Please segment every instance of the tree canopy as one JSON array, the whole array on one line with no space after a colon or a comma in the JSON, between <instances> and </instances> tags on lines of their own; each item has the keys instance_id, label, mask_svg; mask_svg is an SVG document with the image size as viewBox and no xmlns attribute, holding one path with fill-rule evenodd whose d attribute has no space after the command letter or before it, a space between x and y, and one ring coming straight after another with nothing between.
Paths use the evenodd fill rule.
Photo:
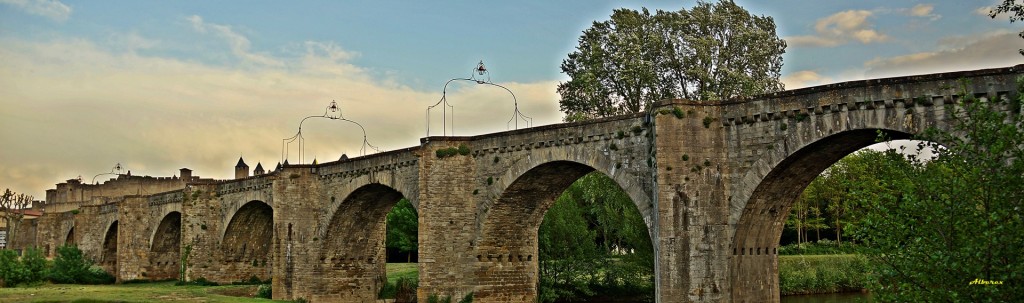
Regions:
<instances>
[{"instance_id":1,"label":"tree canopy","mask_svg":"<svg viewBox=\"0 0 1024 303\"><path fill-rule=\"evenodd\" d=\"M777 36L775 23L771 17L753 15L732 1L720 1L714 4L701 1L689 10L649 12L646 8L639 11L628 9L615 9L609 20L596 22L581 35L577 49L563 61L560 69L572 79L559 84L560 107L569 122L643 111L654 101L673 98L696 100L716 100L763 94L783 90L783 85L779 79L786 42Z\"/></svg>"}]
</instances>

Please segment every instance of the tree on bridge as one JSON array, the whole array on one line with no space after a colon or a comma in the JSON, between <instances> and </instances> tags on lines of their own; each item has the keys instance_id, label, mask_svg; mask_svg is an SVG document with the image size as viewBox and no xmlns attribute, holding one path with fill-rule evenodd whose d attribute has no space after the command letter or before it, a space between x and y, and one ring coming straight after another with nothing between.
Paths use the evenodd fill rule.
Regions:
<instances>
[{"instance_id":1,"label":"tree on bridge","mask_svg":"<svg viewBox=\"0 0 1024 303\"><path fill-rule=\"evenodd\" d=\"M615 9L609 20L594 23L579 39L577 50L569 54L562 64L560 69L572 79L559 84L560 106L569 122L644 111L656 100L676 98L695 100L716 100L763 94L783 90L783 85L779 79L786 42L777 36L774 20L770 17L753 15L730 0L724 0L716 3L699 2L691 10L659 11L652 15L648 10Z\"/></svg>"}]
</instances>

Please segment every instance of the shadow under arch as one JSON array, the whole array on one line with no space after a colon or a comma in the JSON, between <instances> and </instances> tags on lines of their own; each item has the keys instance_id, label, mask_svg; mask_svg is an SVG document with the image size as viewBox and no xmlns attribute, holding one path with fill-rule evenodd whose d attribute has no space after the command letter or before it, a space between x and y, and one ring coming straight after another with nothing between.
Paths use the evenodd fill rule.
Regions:
<instances>
[{"instance_id":1,"label":"shadow under arch","mask_svg":"<svg viewBox=\"0 0 1024 303\"><path fill-rule=\"evenodd\" d=\"M378 293L386 281L386 216L405 195L386 185L374 183L362 186L351 192L339 203L332 201L331 205L334 211L322 233L323 245L319 257L321 282L324 296L314 296L312 300L336 300L356 302L367 302L376 300Z\"/></svg>"},{"instance_id":2,"label":"shadow under arch","mask_svg":"<svg viewBox=\"0 0 1024 303\"><path fill-rule=\"evenodd\" d=\"M556 201L558 197L580 178L594 171L600 171L588 165L572 161L558 160L535 165L519 175L505 187L495 202L481 215L479 233L476 239L476 277L481 278L474 290L474 297L487 302L535 302L538 297L539 270L538 245L538 231L547 211ZM634 195L624 188L618 179L612 177L616 184L628 194L638 208ZM648 234L651 236L649 216L643 210L637 209L647 222Z\"/></svg>"},{"instance_id":3,"label":"shadow under arch","mask_svg":"<svg viewBox=\"0 0 1024 303\"><path fill-rule=\"evenodd\" d=\"M77 244L75 241L75 228L73 225L66 234L63 245L68 246L77 246Z\"/></svg>"},{"instance_id":4,"label":"shadow under arch","mask_svg":"<svg viewBox=\"0 0 1024 303\"><path fill-rule=\"evenodd\" d=\"M171 211L163 217L150 238L151 245L149 255L149 265L147 271L147 278L154 280L172 279L178 277L178 264L180 255L181 233L181 213L177 211Z\"/></svg>"},{"instance_id":5,"label":"shadow under arch","mask_svg":"<svg viewBox=\"0 0 1024 303\"><path fill-rule=\"evenodd\" d=\"M267 204L258 200L253 200L245 204L235 212L227 226L221 242L221 247L225 262L238 262L256 264L250 267L268 267L267 274L269 278L270 251L273 233L273 209Z\"/></svg>"},{"instance_id":6,"label":"shadow under arch","mask_svg":"<svg viewBox=\"0 0 1024 303\"><path fill-rule=\"evenodd\" d=\"M103 268L116 277L118 268L117 259L119 220L114 220L108 228L105 234L102 249L100 264Z\"/></svg>"},{"instance_id":7,"label":"shadow under arch","mask_svg":"<svg viewBox=\"0 0 1024 303\"><path fill-rule=\"evenodd\" d=\"M847 155L878 142L880 132L886 141L913 138L911 134L896 130L869 128L838 132L805 145L779 159L763 159L771 169L758 178L759 182L750 194L735 225L730 262L732 300L738 302L778 302L780 295L778 276L778 244L788 215L793 205L805 188L826 169ZM753 168L747 177L760 172Z\"/></svg>"}]
</instances>

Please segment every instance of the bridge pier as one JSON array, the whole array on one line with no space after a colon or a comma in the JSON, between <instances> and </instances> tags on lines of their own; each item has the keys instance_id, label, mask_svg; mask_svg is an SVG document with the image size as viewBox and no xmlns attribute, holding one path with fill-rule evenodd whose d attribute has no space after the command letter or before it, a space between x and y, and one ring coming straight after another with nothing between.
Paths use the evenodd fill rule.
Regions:
<instances>
[{"instance_id":1,"label":"bridge pier","mask_svg":"<svg viewBox=\"0 0 1024 303\"><path fill-rule=\"evenodd\" d=\"M475 238L478 211L476 202L483 198L477 190L475 194L473 184L481 182L474 179L475 173L473 158L464 156L438 157L435 152L440 149L457 148L461 144L466 144L468 140L433 138L423 139L420 151L418 187L420 191L418 196L419 286L417 290L417 297L420 302L425 302L432 294L440 297L449 296L455 301L476 290L476 283L481 277L475 276L479 261L474 257ZM484 286L479 294L474 294L474 302L485 302L490 288Z\"/></svg>"},{"instance_id":2,"label":"bridge pier","mask_svg":"<svg viewBox=\"0 0 1024 303\"><path fill-rule=\"evenodd\" d=\"M656 246L657 302L729 302L730 291L729 262L729 202L726 194L728 162L725 157L721 123L714 123L716 118L721 116L721 108L714 106L703 106L688 101L674 100L658 103L654 111L655 141L657 208L655 240Z\"/></svg>"}]
</instances>

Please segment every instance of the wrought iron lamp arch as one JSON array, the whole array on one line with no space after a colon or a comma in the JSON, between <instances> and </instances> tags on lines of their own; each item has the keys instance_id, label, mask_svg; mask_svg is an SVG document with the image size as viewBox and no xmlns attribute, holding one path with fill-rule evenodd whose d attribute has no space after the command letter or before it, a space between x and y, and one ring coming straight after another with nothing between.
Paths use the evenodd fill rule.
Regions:
<instances>
[{"instance_id":1,"label":"wrought iron lamp arch","mask_svg":"<svg viewBox=\"0 0 1024 303\"><path fill-rule=\"evenodd\" d=\"M532 117L527 116L519 110L517 97L511 90L504 86L491 82L489 71L481 60L473 70L468 78L454 78L447 81L444 86L441 99L437 102L426 109L426 120L427 137L430 137L430 126L431 110L440 105L443 113L442 122L442 136L446 136L449 126L448 121L451 120L451 125L452 135L454 135L454 107L446 100L447 91L447 87L452 83L456 81L466 81L498 87L505 90L512 96L514 104L514 110L511 117L506 124L506 129L510 129L514 126L518 130L520 120L528 127L531 127L533 122ZM476 76L480 76L479 80ZM486 79L482 78L486 75ZM451 114L449 117L449 110Z\"/></svg>"},{"instance_id":2,"label":"wrought iron lamp arch","mask_svg":"<svg viewBox=\"0 0 1024 303\"><path fill-rule=\"evenodd\" d=\"M111 171L107 173L101 173L94 176L90 184L96 184L96 180L99 176L108 175L121 175L123 171L127 170L120 164L122 163L116 163L116 165L112 167ZM81 177L79 177L79 180L81 180Z\"/></svg>"},{"instance_id":3,"label":"wrought iron lamp arch","mask_svg":"<svg viewBox=\"0 0 1024 303\"><path fill-rule=\"evenodd\" d=\"M337 104L337 102L332 100L330 104L326 107L323 115L315 116L308 116L300 120L297 133L291 137L282 139L282 163L287 163L287 159L289 158L290 146L293 142L297 144L299 155L299 164L304 163L304 154L305 140L302 134L303 123L312 118L321 118L346 122L357 125L361 131L363 140L360 150L360 155L366 155L367 149L371 149L375 152L380 152L379 148L369 143L365 127L358 122L345 118Z\"/></svg>"}]
</instances>

